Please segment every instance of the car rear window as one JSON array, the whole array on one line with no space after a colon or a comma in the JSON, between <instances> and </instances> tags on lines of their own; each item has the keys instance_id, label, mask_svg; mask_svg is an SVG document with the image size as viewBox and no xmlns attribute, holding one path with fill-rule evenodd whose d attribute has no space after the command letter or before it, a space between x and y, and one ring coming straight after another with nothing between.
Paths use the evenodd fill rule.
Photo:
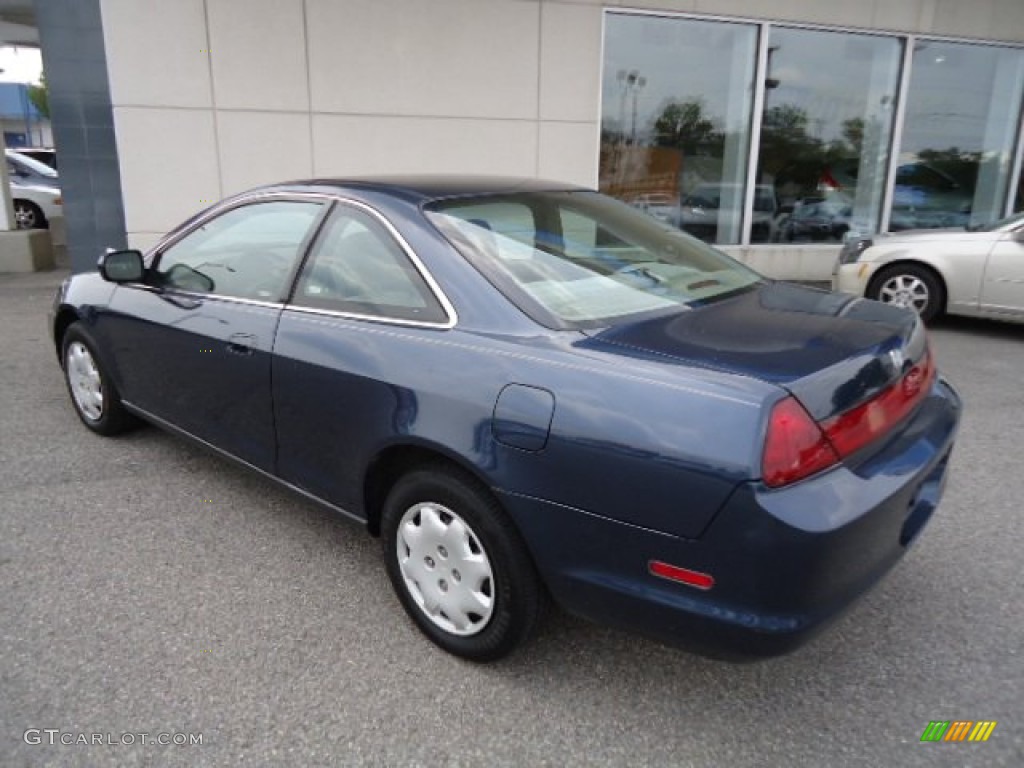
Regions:
<instances>
[{"instance_id":1,"label":"car rear window","mask_svg":"<svg viewBox=\"0 0 1024 768\"><path fill-rule=\"evenodd\" d=\"M692 307L746 290L761 281L761 276L711 247L620 202L592 191L536 192L443 200L427 205L427 216L465 257L522 310L542 324L558 328L589 328Z\"/></svg>"}]
</instances>

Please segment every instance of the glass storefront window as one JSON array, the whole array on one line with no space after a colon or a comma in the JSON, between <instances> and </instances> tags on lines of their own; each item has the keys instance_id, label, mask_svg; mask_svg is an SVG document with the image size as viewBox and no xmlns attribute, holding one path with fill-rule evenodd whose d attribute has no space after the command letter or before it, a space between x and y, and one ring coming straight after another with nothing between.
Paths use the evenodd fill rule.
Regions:
<instances>
[{"instance_id":1,"label":"glass storefront window","mask_svg":"<svg viewBox=\"0 0 1024 768\"><path fill-rule=\"evenodd\" d=\"M1024 181L1017 172L1024 90L1024 47L957 42L891 34L789 26L772 22L738 21L611 11L606 13L601 115L600 188L666 222L713 244L839 242L851 233L984 225L1024 206Z\"/></svg>"},{"instance_id":2,"label":"glass storefront window","mask_svg":"<svg viewBox=\"0 0 1024 768\"><path fill-rule=\"evenodd\" d=\"M1004 216L1018 130L1024 74L1024 52L1019 49L924 40L916 41L890 216L890 230L981 225Z\"/></svg>"},{"instance_id":3,"label":"glass storefront window","mask_svg":"<svg viewBox=\"0 0 1024 768\"><path fill-rule=\"evenodd\" d=\"M877 232L881 214L902 52L901 39L850 33L773 27L769 35L757 186L774 190L780 212L768 237L752 231L752 243L771 239L787 242L839 242L848 231Z\"/></svg>"},{"instance_id":4,"label":"glass storefront window","mask_svg":"<svg viewBox=\"0 0 1024 768\"><path fill-rule=\"evenodd\" d=\"M732 244L741 242L743 205L749 148L758 34L758 25L632 15L610 14L607 18L603 80L600 173L600 189L645 210L670 225L685 230L709 242ZM774 216L775 201L770 189L757 190L754 219Z\"/></svg>"}]
</instances>

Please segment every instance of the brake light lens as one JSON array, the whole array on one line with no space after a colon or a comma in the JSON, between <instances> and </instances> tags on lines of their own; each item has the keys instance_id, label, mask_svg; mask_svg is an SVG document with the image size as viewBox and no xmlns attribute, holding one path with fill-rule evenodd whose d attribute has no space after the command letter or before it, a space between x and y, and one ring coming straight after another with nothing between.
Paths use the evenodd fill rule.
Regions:
<instances>
[{"instance_id":1,"label":"brake light lens","mask_svg":"<svg viewBox=\"0 0 1024 768\"><path fill-rule=\"evenodd\" d=\"M926 351L922 360L899 379L870 400L820 423L816 422L792 395L775 405L769 418L762 461L762 480L768 487L779 487L790 484L829 467L888 433L892 428L906 417L927 394L935 377L935 369L930 352Z\"/></svg>"},{"instance_id":2,"label":"brake light lens","mask_svg":"<svg viewBox=\"0 0 1024 768\"><path fill-rule=\"evenodd\" d=\"M930 353L926 352L924 358L900 379L869 401L823 422L822 426L827 437L841 457L847 456L866 446L889 431L894 425L903 420L924 397L931 387L936 372Z\"/></svg>"},{"instance_id":3,"label":"brake light lens","mask_svg":"<svg viewBox=\"0 0 1024 768\"><path fill-rule=\"evenodd\" d=\"M820 427L794 397L790 396L775 405L770 416L762 462L762 477L765 484L771 487L778 487L792 483L837 463L840 459Z\"/></svg>"}]
</instances>

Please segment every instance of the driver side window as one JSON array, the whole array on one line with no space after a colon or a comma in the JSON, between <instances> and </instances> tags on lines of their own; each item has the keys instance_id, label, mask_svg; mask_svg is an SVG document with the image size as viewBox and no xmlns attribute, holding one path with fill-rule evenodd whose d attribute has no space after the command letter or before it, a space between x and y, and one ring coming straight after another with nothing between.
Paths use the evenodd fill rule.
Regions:
<instances>
[{"instance_id":1,"label":"driver side window","mask_svg":"<svg viewBox=\"0 0 1024 768\"><path fill-rule=\"evenodd\" d=\"M298 257L299 249L321 209L322 203L299 201L274 201L248 204L232 209L212 219L170 247L160 255L154 273L159 286L185 291L271 302L282 300L287 290L289 277Z\"/></svg>"}]
</instances>

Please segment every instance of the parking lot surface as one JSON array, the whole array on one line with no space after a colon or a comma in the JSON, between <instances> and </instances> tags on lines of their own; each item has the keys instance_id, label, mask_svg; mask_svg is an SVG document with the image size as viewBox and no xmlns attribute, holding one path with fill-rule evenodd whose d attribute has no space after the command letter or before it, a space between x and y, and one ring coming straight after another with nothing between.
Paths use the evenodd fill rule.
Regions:
<instances>
[{"instance_id":1,"label":"parking lot surface","mask_svg":"<svg viewBox=\"0 0 1024 768\"><path fill-rule=\"evenodd\" d=\"M116 439L99 439L80 425L69 403L44 323L60 273L0 278L0 766L626 765L631 766L1024 766L1024 447L1024 327L952 320L934 328L931 339L941 368L965 397L965 414L944 503L910 553L880 586L810 645L787 657L743 666L711 661L554 612L535 641L504 663L481 667L449 657L425 641L405 617L386 580L378 544L359 527L154 427ZM986 743L920 743L921 734L931 720L998 721ZM160 734L202 737L202 744L153 744Z\"/></svg>"}]
</instances>

